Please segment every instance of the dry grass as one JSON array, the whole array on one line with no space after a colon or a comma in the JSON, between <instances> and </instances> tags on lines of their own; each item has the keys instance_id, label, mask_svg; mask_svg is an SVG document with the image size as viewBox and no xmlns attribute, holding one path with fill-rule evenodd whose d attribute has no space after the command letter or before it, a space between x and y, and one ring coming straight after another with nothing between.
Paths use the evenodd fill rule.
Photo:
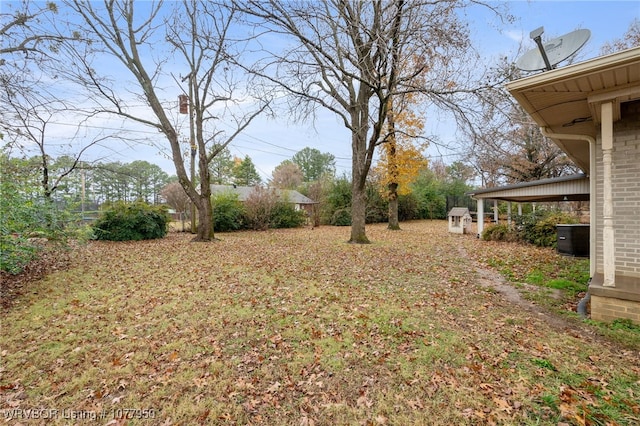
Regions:
<instances>
[{"instance_id":1,"label":"dry grass","mask_svg":"<svg viewBox=\"0 0 640 426\"><path fill-rule=\"evenodd\" d=\"M190 243L188 235L173 233L163 240L131 243L94 242L79 253L73 268L36 282L2 317L0 395L5 417L27 416L27 409L59 410L51 419L14 419L14 424L80 424L86 421L72 417L101 417L100 424L146 424L359 425L542 424L632 424L640 422L640 365L638 349L621 348L570 325L557 328L536 312L519 308L476 282L478 275L465 255L478 249L473 237L447 234L445 222L412 222L396 233L380 225L367 227L371 245L347 245L348 229L334 227L222 234L216 243Z\"/></svg>"}]
</instances>

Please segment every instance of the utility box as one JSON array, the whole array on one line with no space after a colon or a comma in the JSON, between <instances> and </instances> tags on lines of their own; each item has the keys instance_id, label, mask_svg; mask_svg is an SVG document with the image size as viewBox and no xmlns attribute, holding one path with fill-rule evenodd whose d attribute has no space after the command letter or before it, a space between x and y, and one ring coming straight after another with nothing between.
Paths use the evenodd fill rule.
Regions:
<instances>
[{"instance_id":1,"label":"utility box","mask_svg":"<svg viewBox=\"0 0 640 426\"><path fill-rule=\"evenodd\" d=\"M557 253L579 257L589 257L590 253L590 225L586 224L557 224Z\"/></svg>"}]
</instances>

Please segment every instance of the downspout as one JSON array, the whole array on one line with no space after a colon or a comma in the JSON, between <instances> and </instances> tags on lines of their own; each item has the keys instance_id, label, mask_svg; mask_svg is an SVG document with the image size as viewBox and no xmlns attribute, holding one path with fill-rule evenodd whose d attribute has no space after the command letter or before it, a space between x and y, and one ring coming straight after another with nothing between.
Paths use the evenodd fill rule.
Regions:
<instances>
[{"instance_id":1,"label":"downspout","mask_svg":"<svg viewBox=\"0 0 640 426\"><path fill-rule=\"evenodd\" d=\"M552 139L579 140L585 141L589 143L589 156L590 160L589 173L590 211L590 220L593 221L596 217L596 197L594 196L596 192L596 178L597 174L596 165L596 139L589 135L579 134L562 134L552 133L547 127L541 127L540 129L543 136ZM589 271L590 277L589 284L594 277L596 270L596 230L594 226L590 226L590 266ZM586 294L578 303L577 310L578 314L585 319L588 316L586 306L590 298L589 289Z\"/></svg>"}]
</instances>

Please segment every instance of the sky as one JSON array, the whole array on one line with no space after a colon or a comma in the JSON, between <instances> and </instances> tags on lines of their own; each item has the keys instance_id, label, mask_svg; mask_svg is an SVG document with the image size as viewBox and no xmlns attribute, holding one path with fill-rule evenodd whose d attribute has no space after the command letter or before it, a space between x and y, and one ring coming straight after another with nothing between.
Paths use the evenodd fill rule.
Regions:
<instances>
[{"instance_id":1,"label":"sky","mask_svg":"<svg viewBox=\"0 0 640 426\"><path fill-rule=\"evenodd\" d=\"M483 62L494 63L498 57L505 56L515 60L521 44L525 51L536 47L529 38L529 32L544 25L544 41L578 29L590 29L591 38L579 53L579 61L598 57L602 44L622 37L634 19L640 19L640 1L570 1L532 0L530 1L508 1L509 12L515 17L515 22L507 23L499 21L494 15L479 7L473 7L465 13L470 27L472 41L481 54ZM275 118L257 118L229 147L232 155L242 158L250 156L264 182L268 181L274 168L283 161L289 159L297 152L306 147L316 148L323 152L329 152L336 157L337 174L350 174L351 162L350 135L334 115L327 113L319 114L314 123L291 124L288 116L279 116ZM150 129L142 130L141 136L151 138L155 147L142 144L111 144L108 149L96 147L87 152L88 159L101 159L105 161L120 161L125 163L137 160L144 160L158 165L170 175L175 174L175 168L168 155L168 143ZM450 148L432 146L426 150L425 155L432 160L443 160L446 164L460 159L464 152L459 146L465 145L456 131L454 122L446 116L433 111L426 111L426 133ZM60 126L59 132L69 132L68 126Z\"/></svg>"},{"instance_id":2,"label":"sky","mask_svg":"<svg viewBox=\"0 0 640 426\"><path fill-rule=\"evenodd\" d=\"M475 8L467 14L474 43L486 59L490 61L501 56L515 57L522 41L525 50L537 47L529 38L529 32L544 25L543 40L554 38L577 29L590 29L591 38L580 51L580 59L585 60L599 56L600 47L605 43L622 37L634 18L640 19L640 1L509 1L509 9L516 19L513 23L504 24L496 20L492 14L479 8ZM249 155L263 176L270 174L275 166L307 145L336 155L338 172L350 174L351 160L350 137L344 127L331 116L323 116L315 129L304 126L288 126L285 119L279 122L262 120L253 124L231 149L233 155ZM424 153L431 159L440 159L448 164L461 158L461 150L454 148L459 144L454 123L448 117L435 113L433 117L426 117L427 133L434 136L446 145L451 145L453 150L433 146Z\"/></svg>"}]
</instances>

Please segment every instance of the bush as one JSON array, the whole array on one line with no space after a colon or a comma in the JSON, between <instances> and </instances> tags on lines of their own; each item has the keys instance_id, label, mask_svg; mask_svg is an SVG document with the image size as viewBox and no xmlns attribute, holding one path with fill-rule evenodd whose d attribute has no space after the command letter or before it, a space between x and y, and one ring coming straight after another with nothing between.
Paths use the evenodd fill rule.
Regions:
<instances>
[{"instance_id":1,"label":"bush","mask_svg":"<svg viewBox=\"0 0 640 426\"><path fill-rule=\"evenodd\" d=\"M405 221L419 219L420 217L418 202L417 198L412 193L405 195L400 195L398 199L398 215L399 221Z\"/></svg>"},{"instance_id":2,"label":"bush","mask_svg":"<svg viewBox=\"0 0 640 426\"><path fill-rule=\"evenodd\" d=\"M539 210L535 212L516 218L516 228L520 239L540 247L555 247L557 243L557 230L556 225L561 224L574 224L579 222L574 216L560 211L550 210Z\"/></svg>"},{"instance_id":3,"label":"bush","mask_svg":"<svg viewBox=\"0 0 640 426\"><path fill-rule=\"evenodd\" d=\"M325 201L321 207L321 223L341 226L347 226L351 224L350 212L347 217L340 211L344 210L348 211L351 207L351 181L346 177L342 177L332 182L328 189Z\"/></svg>"},{"instance_id":4,"label":"bush","mask_svg":"<svg viewBox=\"0 0 640 426\"><path fill-rule=\"evenodd\" d=\"M31 195L27 195L24 186L14 179L2 178L0 184L0 270L13 274L21 273L27 264L38 257L42 248L42 244L36 244L34 238L39 239L53 240L59 242L58 246L63 247L66 240L69 236L69 232L64 223L70 219L65 211L59 211L52 202L39 194L39 188L33 188ZM8 168L8 164L3 163L0 167Z\"/></svg>"},{"instance_id":5,"label":"bush","mask_svg":"<svg viewBox=\"0 0 640 426\"><path fill-rule=\"evenodd\" d=\"M371 183L367 183L365 190L366 192L366 214L365 219L366 223L382 223L388 221L388 213L389 207L388 200L381 193L375 185Z\"/></svg>"},{"instance_id":6,"label":"bush","mask_svg":"<svg viewBox=\"0 0 640 426\"><path fill-rule=\"evenodd\" d=\"M351 226L351 215L350 208L344 208L342 209L336 210L333 214L331 218L330 224L334 226Z\"/></svg>"},{"instance_id":7,"label":"bush","mask_svg":"<svg viewBox=\"0 0 640 426\"><path fill-rule=\"evenodd\" d=\"M276 203L271 212L270 223L270 228L294 228L303 225L306 219L306 213L302 210L296 210L293 204L281 201Z\"/></svg>"},{"instance_id":8,"label":"bush","mask_svg":"<svg viewBox=\"0 0 640 426\"><path fill-rule=\"evenodd\" d=\"M271 219L272 212L278 203L275 191L266 189L260 187L256 187L249 195L244 203L244 221L249 229L258 230L266 230L269 228Z\"/></svg>"},{"instance_id":9,"label":"bush","mask_svg":"<svg viewBox=\"0 0 640 426\"><path fill-rule=\"evenodd\" d=\"M39 228L37 207L33 202L25 197L4 179L2 179L2 195L0 199L0 269L13 274L19 273L37 254L37 247L29 242L27 233ZM28 230L31 225L35 228Z\"/></svg>"},{"instance_id":10,"label":"bush","mask_svg":"<svg viewBox=\"0 0 640 426\"><path fill-rule=\"evenodd\" d=\"M24 267L32 260L38 256L39 248L35 245L31 244L29 240L19 235L7 235L3 232L0 236L0 270L13 274L17 274L23 271Z\"/></svg>"},{"instance_id":11,"label":"bush","mask_svg":"<svg viewBox=\"0 0 640 426\"><path fill-rule=\"evenodd\" d=\"M224 192L213 197L213 210L214 228L216 231L225 232L238 230L242 228L243 224L243 218L245 214L244 208L242 204L238 199L238 195L231 192Z\"/></svg>"},{"instance_id":12,"label":"bush","mask_svg":"<svg viewBox=\"0 0 640 426\"><path fill-rule=\"evenodd\" d=\"M129 204L124 202L116 202L109 208L102 213L93 226L95 238L99 240L121 241L155 239L164 237L167 232L170 219L166 207L149 205L143 202L138 202Z\"/></svg>"},{"instance_id":13,"label":"bush","mask_svg":"<svg viewBox=\"0 0 640 426\"><path fill-rule=\"evenodd\" d=\"M488 241L517 241L518 237L517 233L506 224L494 224L490 225L484 229L481 236L483 240Z\"/></svg>"}]
</instances>

